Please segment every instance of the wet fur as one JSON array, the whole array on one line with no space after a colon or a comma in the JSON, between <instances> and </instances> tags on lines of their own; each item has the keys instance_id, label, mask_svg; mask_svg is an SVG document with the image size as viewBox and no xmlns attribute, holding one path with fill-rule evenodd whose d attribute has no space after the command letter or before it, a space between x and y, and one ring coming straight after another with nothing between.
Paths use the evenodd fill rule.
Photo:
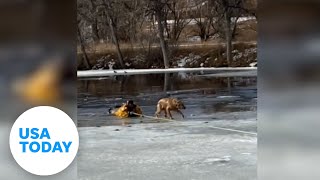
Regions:
<instances>
[{"instance_id":1,"label":"wet fur","mask_svg":"<svg viewBox=\"0 0 320 180\"><path fill-rule=\"evenodd\" d=\"M163 98L158 101L156 113L155 112L156 117L160 117L159 116L163 110L165 114L165 117L168 117L169 114L170 119L174 119L172 117L171 111L175 111L181 114L184 119L184 114L179 110L181 109L185 109L183 102L175 98Z\"/></svg>"}]
</instances>

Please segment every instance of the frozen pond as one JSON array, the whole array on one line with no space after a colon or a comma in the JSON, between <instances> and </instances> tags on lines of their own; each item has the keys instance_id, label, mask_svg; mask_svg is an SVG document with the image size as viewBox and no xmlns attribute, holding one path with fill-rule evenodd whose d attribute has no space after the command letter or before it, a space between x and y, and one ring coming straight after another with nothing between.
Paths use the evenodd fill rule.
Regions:
<instances>
[{"instance_id":1,"label":"frozen pond","mask_svg":"<svg viewBox=\"0 0 320 180\"><path fill-rule=\"evenodd\" d=\"M102 79L83 79L78 81L78 122L80 137L80 147L78 155L78 173L79 179L110 179L114 180L133 179L241 179L247 180L256 179L256 154L257 139L256 135L218 129L214 127L220 127L256 133L257 129L256 112L256 77L217 77L210 74L188 73L175 73L173 74L157 74L107 77ZM159 122L149 119L120 120L107 114L107 108L120 104L128 99L132 99L142 107L144 114L153 116L158 99L169 96L180 98L185 104L187 109L182 110L186 117L182 119L179 114L173 113L176 121L172 122Z\"/></svg>"}]
</instances>

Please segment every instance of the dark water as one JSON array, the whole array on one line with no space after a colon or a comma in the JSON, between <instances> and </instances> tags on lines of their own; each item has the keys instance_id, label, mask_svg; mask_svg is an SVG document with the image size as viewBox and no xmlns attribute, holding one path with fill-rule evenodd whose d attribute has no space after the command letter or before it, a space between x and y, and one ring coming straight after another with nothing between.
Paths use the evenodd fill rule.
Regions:
<instances>
[{"instance_id":1,"label":"dark water","mask_svg":"<svg viewBox=\"0 0 320 180\"><path fill-rule=\"evenodd\" d=\"M191 74L181 73L173 73L169 74L154 74L123 76L115 76L97 79L82 79L78 80L78 127L89 126L95 126L118 125L122 124L125 120L120 120L112 116L108 115L108 108L121 104L130 98L142 107L143 113L150 116L154 115L156 103L159 99L165 97L175 97L181 99L185 104L187 109L182 111L185 115L185 120L194 120L203 119L209 121L222 119L221 118L233 120L240 118L239 112L256 112L256 100L257 94L256 77L224 77L200 76L196 73ZM141 119L130 120L130 123L140 123ZM173 113L174 118L182 120L179 114Z\"/></svg>"}]
</instances>

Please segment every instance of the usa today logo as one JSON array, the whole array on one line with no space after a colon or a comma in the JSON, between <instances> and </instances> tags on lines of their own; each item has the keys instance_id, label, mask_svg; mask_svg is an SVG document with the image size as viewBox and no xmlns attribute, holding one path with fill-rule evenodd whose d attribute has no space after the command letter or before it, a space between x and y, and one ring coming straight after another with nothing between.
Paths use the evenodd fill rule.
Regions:
<instances>
[{"instance_id":1,"label":"usa today logo","mask_svg":"<svg viewBox=\"0 0 320 180\"><path fill-rule=\"evenodd\" d=\"M28 110L18 117L11 130L10 135L10 149L15 160L21 167L32 174L45 176L59 173L70 165L74 159L77 153L79 145L79 137L76 126L70 117L65 113L57 108L46 106L39 106Z\"/></svg>"}]
</instances>

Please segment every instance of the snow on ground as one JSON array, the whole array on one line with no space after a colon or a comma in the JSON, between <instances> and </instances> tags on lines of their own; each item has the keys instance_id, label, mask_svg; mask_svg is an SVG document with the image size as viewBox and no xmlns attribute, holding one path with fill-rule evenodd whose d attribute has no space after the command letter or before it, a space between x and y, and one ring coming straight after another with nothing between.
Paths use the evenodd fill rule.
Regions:
<instances>
[{"instance_id":1,"label":"snow on ground","mask_svg":"<svg viewBox=\"0 0 320 180\"><path fill-rule=\"evenodd\" d=\"M249 71L245 71L233 72L221 72L213 74L207 75L198 75L201 76L205 76L210 77L208 76L215 77L243 77L241 76L253 77L257 76L257 69L255 68Z\"/></svg>"},{"instance_id":2,"label":"snow on ground","mask_svg":"<svg viewBox=\"0 0 320 180\"><path fill-rule=\"evenodd\" d=\"M107 179L118 180L128 179L132 180L137 179L150 179L154 180L167 179L232 179L246 179L244 180L256 179L256 168L257 154L256 149L257 137L253 135L214 129L217 126L222 127L235 128L246 131L252 132L256 131L256 118L233 121L226 120L212 121L208 122L204 119L161 123L133 124L126 126L87 127L79 128L80 138L80 147L78 155L78 171L79 179Z\"/></svg>"},{"instance_id":3,"label":"snow on ground","mask_svg":"<svg viewBox=\"0 0 320 180\"><path fill-rule=\"evenodd\" d=\"M157 74L163 73L184 72L208 71L214 71L219 72L228 71L232 72L233 71L255 71L258 69L255 67L226 67L222 68L178 68L158 69L134 69L114 70L93 70L77 71L77 75L79 78L88 77L99 77L115 75L125 75L144 74L158 73Z\"/></svg>"}]
</instances>

